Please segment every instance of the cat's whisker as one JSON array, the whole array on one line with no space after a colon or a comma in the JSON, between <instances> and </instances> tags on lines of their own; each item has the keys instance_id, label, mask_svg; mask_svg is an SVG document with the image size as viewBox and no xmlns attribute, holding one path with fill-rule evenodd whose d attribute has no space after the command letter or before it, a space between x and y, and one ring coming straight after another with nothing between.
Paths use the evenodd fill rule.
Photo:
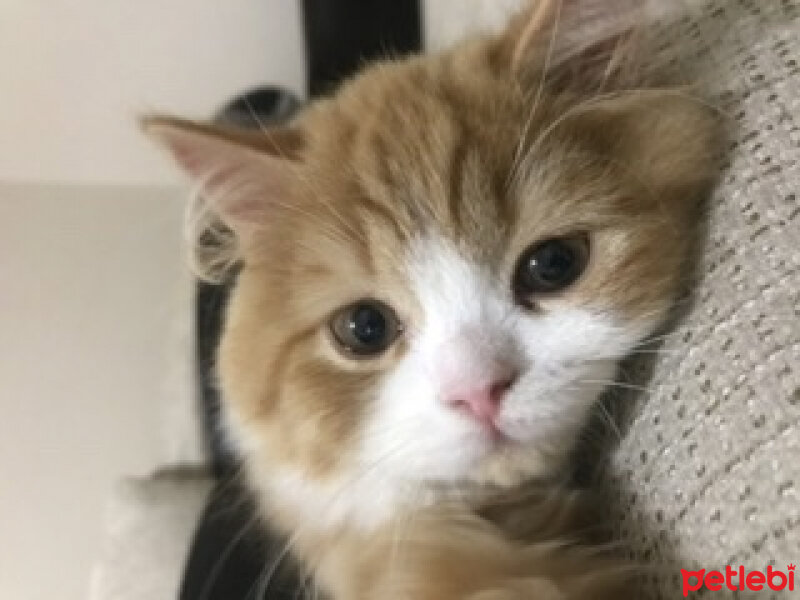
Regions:
<instances>
[{"instance_id":1,"label":"cat's whisker","mask_svg":"<svg viewBox=\"0 0 800 600\"><path fill-rule=\"evenodd\" d=\"M701 335L709 335L713 333L722 326L718 323L708 323L690 327L686 326L678 328L670 332L665 333L648 337L634 347L634 350L642 347L664 342L668 342L674 339L688 336L695 337ZM736 325L754 325L756 320L762 323L769 323L790 324L798 322L796 318L783 318L779 317L769 318L763 319L753 319L749 318L745 319L725 321L725 326ZM735 334L735 329L730 331Z\"/></svg>"},{"instance_id":2,"label":"cat's whisker","mask_svg":"<svg viewBox=\"0 0 800 600\"><path fill-rule=\"evenodd\" d=\"M289 158L280 146L276 144L278 156L284 159L285 168L291 169L296 176L299 176L303 184L314 196L321 200L325 198L324 190L314 185L313 181L308 177L304 175L301 168L295 164L295 161L289 159ZM345 230L350 232L355 238L367 243L367 240L349 224L345 218L338 212L332 204L322 201L321 204L327 208ZM258 114L254 109L249 99L244 97L245 105L261 131L267 138L272 138L273 134L270 128L266 125Z\"/></svg>"},{"instance_id":3,"label":"cat's whisker","mask_svg":"<svg viewBox=\"0 0 800 600\"><path fill-rule=\"evenodd\" d=\"M393 531L392 531L391 554L388 568L390 573L394 573L396 568L401 564L401 546L405 540L401 537L403 532L408 530L418 513L407 510L399 518L395 518L392 525ZM413 497L408 500L411 505L417 504L417 499ZM419 492L413 495L418 496Z\"/></svg>"},{"instance_id":4,"label":"cat's whisker","mask_svg":"<svg viewBox=\"0 0 800 600\"><path fill-rule=\"evenodd\" d=\"M319 223L322 227L319 231L333 240L337 240L346 243L355 240L368 244L362 233L357 231L345 221L344 217L329 203L321 203L342 227L343 231L332 228L321 216L309 210L304 209L300 207L295 203L275 202L275 206L285 211L296 213L311 222ZM343 234L349 234L353 237L348 237Z\"/></svg>"},{"instance_id":5,"label":"cat's whisker","mask_svg":"<svg viewBox=\"0 0 800 600\"><path fill-rule=\"evenodd\" d=\"M187 210L187 216L185 224L186 235L191 247L196 249L193 262L195 271L201 276L208 276L213 280L218 279L217 274L224 277L241 258L239 254L238 243L228 229L222 226L213 207L213 202L203 190L206 186L205 182L200 182L195 193L196 198ZM293 213L302 216L307 222L319 224L319 233L343 244L348 244L351 240L346 234L363 237L337 215L344 229L343 231L334 228L320 215L304 209L296 204L282 202L276 199L272 201L274 207L289 213ZM204 254L202 260L197 253L202 246L200 240L209 234L215 241L215 247ZM224 195L245 193L247 182L241 182L234 186L230 186L215 192Z\"/></svg>"},{"instance_id":6,"label":"cat's whisker","mask_svg":"<svg viewBox=\"0 0 800 600\"><path fill-rule=\"evenodd\" d=\"M619 389L629 391L635 391L647 394L653 394L655 391L645 386L611 380L603 380L581 379L576 382L578 384L586 384L590 386L601 386L607 389Z\"/></svg>"},{"instance_id":7,"label":"cat's whisker","mask_svg":"<svg viewBox=\"0 0 800 600\"><path fill-rule=\"evenodd\" d=\"M224 482L217 484L216 493L229 496L239 487L242 491L237 494L238 500L226 504L226 508L234 512L247 508L251 509L251 499L245 491L246 476L244 463L240 462L233 469L231 473L226 475Z\"/></svg>"},{"instance_id":8,"label":"cat's whisker","mask_svg":"<svg viewBox=\"0 0 800 600\"><path fill-rule=\"evenodd\" d=\"M634 93L634 91L629 91L623 92L616 91L598 95L582 101L571 106L554 120L545 128L539 134L530 147L526 158L534 155L541 147L547 138L562 124L577 113L591 105L611 98L618 97L624 93Z\"/></svg>"},{"instance_id":9,"label":"cat's whisker","mask_svg":"<svg viewBox=\"0 0 800 600\"><path fill-rule=\"evenodd\" d=\"M543 67L540 74L540 78L529 109L527 119L522 129L505 186L507 189L516 180L518 171L521 167L522 159L526 142L535 116L539 108L546 86L547 77L554 54L561 21L562 1L559 0L553 25L551 30Z\"/></svg>"},{"instance_id":10,"label":"cat's whisker","mask_svg":"<svg viewBox=\"0 0 800 600\"><path fill-rule=\"evenodd\" d=\"M225 564L232 554L236 547L244 538L248 533L259 521L258 515L254 514L231 539L222 551L209 572L196 600L208 600L215 584L220 575Z\"/></svg>"},{"instance_id":11,"label":"cat's whisker","mask_svg":"<svg viewBox=\"0 0 800 600\"><path fill-rule=\"evenodd\" d=\"M650 348L646 346L638 346L626 354L625 357L646 356L686 356L686 350L680 349L670 349L662 347L654 348Z\"/></svg>"},{"instance_id":12,"label":"cat's whisker","mask_svg":"<svg viewBox=\"0 0 800 600\"><path fill-rule=\"evenodd\" d=\"M599 410L602 417L605 423L607 424L617 440L622 440L623 436L614 418L605 406L601 403L596 403L596 409Z\"/></svg>"},{"instance_id":13,"label":"cat's whisker","mask_svg":"<svg viewBox=\"0 0 800 600\"><path fill-rule=\"evenodd\" d=\"M289 537L282 549L264 571L264 575L259 576L244 598L248 599L253 593L256 600L266 598L269 586L281 565L287 558L295 541L298 539L298 532Z\"/></svg>"},{"instance_id":14,"label":"cat's whisker","mask_svg":"<svg viewBox=\"0 0 800 600\"><path fill-rule=\"evenodd\" d=\"M630 351L619 357L601 357L588 359L584 359L580 362L587 364L599 364L611 362L621 359L639 356L686 356L686 350L672 350L660 348L647 349L637 350L635 349Z\"/></svg>"},{"instance_id":15,"label":"cat's whisker","mask_svg":"<svg viewBox=\"0 0 800 600\"><path fill-rule=\"evenodd\" d=\"M242 99L250 115L256 123L258 127L261 132L269 137L271 134L270 128L265 124L263 120L259 114L254 108L249 98L246 94ZM285 155L282 156L285 158Z\"/></svg>"}]
</instances>

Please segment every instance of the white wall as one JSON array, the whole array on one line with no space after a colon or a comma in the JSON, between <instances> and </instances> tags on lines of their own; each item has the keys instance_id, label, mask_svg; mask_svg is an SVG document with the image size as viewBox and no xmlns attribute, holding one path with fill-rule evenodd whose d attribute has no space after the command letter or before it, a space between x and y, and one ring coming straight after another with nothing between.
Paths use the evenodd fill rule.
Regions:
<instances>
[{"instance_id":1,"label":"white wall","mask_svg":"<svg viewBox=\"0 0 800 600\"><path fill-rule=\"evenodd\" d=\"M446 47L473 32L496 32L503 28L510 17L529 0L426 0L422 5L424 24L424 36L426 48L436 50Z\"/></svg>"},{"instance_id":2,"label":"white wall","mask_svg":"<svg viewBox=\"0 0 800 600\"><path fill-rule=\"evenodd\" d=\"M260 83L278 84L300 93L304 87L304 62L298 2L291 0L0 0L0 180L112 184L163 183L176 180L170 166L142 139L135 127L135 115L154 108L199 117L207 117L234 95Z\"/></svg>"},{"instance_id":3,"label":"white wall","mask_svg":"<svg viewBox=\"0 0 800 600\"><path fill-rule=\"evenodd\" d=\"M173 189L0 185L0 439L0 597L11 600L84 599L90 567L101 546L104 505L115 481L124 475L146 474L173 455L188 454L166 444L167 415L179 409L188 415L191 398L191 287L181 259L180 237L182 196Z\"/></svg>"},{"instance_id":4,"label":"white wall","mask_svg":"<svg viewBox=\"0 0 800 600\"><path fill-rule=\"evenodd\" d=\"M143 474L166 461L197 454L191 426L178 430L169 415L190 413L192 354L192 283L183 265L181 218L184 193L171 163L136 131L135 116L143 111L157 109L203 118L210 115L233 96L258 84L277 84L302 93L305 81L298 3L290 0L0 0L0 598L18 600L85 599L91 565L102 547L103 508L116 481L123 476Z\"/></svg>"}]
</instances>

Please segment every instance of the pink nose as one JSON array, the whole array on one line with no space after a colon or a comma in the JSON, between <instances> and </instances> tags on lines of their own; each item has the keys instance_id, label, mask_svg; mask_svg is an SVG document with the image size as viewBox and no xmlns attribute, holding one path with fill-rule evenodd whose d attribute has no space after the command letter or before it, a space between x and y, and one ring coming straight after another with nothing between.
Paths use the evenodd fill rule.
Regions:
<instances>
[{"instance_id":1,"label":"pink nose","mask_svg":"<svg viewBox=\"0 0 800 600\"><path fill-rule=\"evenodd\" d=\"M503 379L489 385L479 386L450 394L447 400L449 405L458 410L467 414L482 424L494 429L496 417L500 411L505 395L514 382L510 379Z\"/></svg>"}]
</instances>

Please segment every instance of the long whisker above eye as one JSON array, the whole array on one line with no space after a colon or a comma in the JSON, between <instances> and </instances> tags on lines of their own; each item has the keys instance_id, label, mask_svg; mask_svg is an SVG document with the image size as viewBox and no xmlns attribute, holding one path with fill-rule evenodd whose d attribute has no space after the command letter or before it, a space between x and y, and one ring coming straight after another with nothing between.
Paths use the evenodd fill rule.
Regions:
<instances>
[{"instance_id":1,"label":"long whisker above eye","mask_svg":"<svg viewBox=\"0 0 800 600\"><path fill-rule=\"evenodd\" d=\"M332 203L323 201L327 196L321 188L321 186L317 186L309 177L300 177L301 183L320 200L319 204L327 209L343 228L352 235L354 239L359 240L366 244L368 243L363 234L355 229L347 220L335 207ZM261 119L258 114L253 108L248 98L244 98L246 106L262 132L268 137L271 135L270 130ZM286 161L290 168L294 170L296 175L301 175L301 171L298 167L294 166L292 161ZM306 216L315 217L309 213L305 212ZM283 208L288 208L291 206L287 205Z\"/></svg>"},{"instance_id":2,"label":"long whisker above eye","mask_svg":"<svg viewBox=\"0 0 800 600\"><path fill-rule=\"evenodd\" d=\"M533 100L525 123L522 129L512 161L511 167L505 182L505 188L508 189L516 180L519 171L522 166L525 150L525 145L535 116L538 111L544 91L551 62L552 62L559 30L561 18L561 3L559 3L553 27L548 42L547 52L545 56L544 66L540 75L540 79L536 91L533 95Z\"/></svg>"}]
</instances>

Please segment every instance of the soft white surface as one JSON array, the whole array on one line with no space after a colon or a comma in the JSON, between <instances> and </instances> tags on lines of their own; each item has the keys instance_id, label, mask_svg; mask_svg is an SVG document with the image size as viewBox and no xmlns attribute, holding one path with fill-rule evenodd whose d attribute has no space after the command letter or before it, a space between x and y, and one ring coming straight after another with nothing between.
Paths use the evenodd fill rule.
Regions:
<instances>
[{"instance_id":1,"label":"soft white surface","mask_svg":"<svg viewBox=\"0 0 800 600\"><path fill-rule=\"evenodd\" d=\"M182 579L182 566L186 561L196 524L203 510L212 486L212 481L200 473L184 475L175 473L144 480L127 479L117 486L107 511L105 522L108 533L101 561L93 572L89 600L168 600L177 598Z\"/></svg>"}]
</instances>

